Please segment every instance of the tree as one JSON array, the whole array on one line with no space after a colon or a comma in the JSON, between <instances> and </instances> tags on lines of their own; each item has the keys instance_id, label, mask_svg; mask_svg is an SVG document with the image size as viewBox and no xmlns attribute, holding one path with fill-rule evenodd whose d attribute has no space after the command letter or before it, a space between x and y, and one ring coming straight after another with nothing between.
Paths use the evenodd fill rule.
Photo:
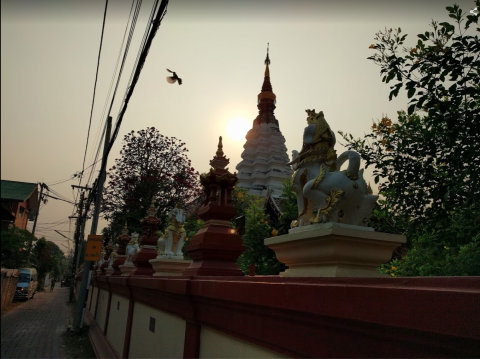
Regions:
<instances>
[{"instance_id":1,"label":"tree","mask_svg":"<svg viewBox=\"0 0 480 359\"><path fill-rule=\"evenodd\" d=\"M401 35L401 28L382 31L376 34L377 43L369 46L378 53L368 58L381 67L382 82L391 83L390 101L404 86L410 99L408 112L398 111L398 121L394 122L386 116L372 125L372 131L362 139L355 139L350 135L340 133L347 142L347 148L357 150L368 165L375 165L374 176L382 197L373 213L372 222L378 230L407 234L409 252L402 259L396 258L393 265L384 266L384 270L397 275L445 275L453 272L453 267L461 261L466 263L477 257L479 248L475 241L480 231L480 170L480 124L478 120L480 109L480 42L478 36L469 35L471 23L478 24L478 15L465 15L457 5L447 8L450 18L455 20L457 27L445 22L431 21L432 30L418 35L419 39L415 48L403 48L403 55L400 49L408 35ZM480 273L479 266L462 271L469 274ZM462 223L462 231L458 231L458 223Z\"/></svg>"},{"instance_id":2,"label":"tree","mask_svg":"<svg viewBox=\"0 0 480 359\"><path fill-rule=\"evenodd\" d=\"M246 248L237 261L240 268L244 273L248 274L250 265L255 263L255 273L261 275L276 275L285 270L285 265L277 260L275 253L273 250L264 245L264 239L270 237L273 229L268 216L265 212L264 205L264 199L258 196L247 194L248 190L240 187L236 187L232 194L234 206L237 210L238 215L245 215L245 233L242 238L243 244Z\"/></svg>"},{"instance_id":3,"label":"tree","mask_svg":"<svg viewBox=\"0 0 480 359\"><path fill-rule=\"evenodd\" d=\"M185 250L185 249L189 244L189 239L193 237L202 227L203 229L204 221L200 219L198 219L196 215L192 215L194 216L187 217L184 227L186 234L186 236L182 250L184 257L184 259L190 259L189 255L188 254Z\"/></svg>"},{"instance_id":4,"label":"tree","mask_svg":"<svg viewBox=\"0 0 480 359\"><path fill-rule=\"evenodd\" d=\"M2 230L1 235L1 260L2 266L13 269L25 267L28 267L28 249L32 236L29 231L20 229L15 227L7 230Z\"/></svg>"},{"instance_id":5,"label":"tree","mask_svg":"<svg viewBox=\"0 0 480 359\"><path fill-rule=\"evenodd\" d=\"M115 164L109 171L109 180L108 185L105 189L102 205L102 212L105 219L110 220L110 235L114 237L119 234L126 220L131 231L140 231L140 221L145 215L153 198L158 211L158 215L162 220L162 227L166 222L166 215L176 204L180 200L189 201L198 196L200 189L198 174L191 165L186 153L185 143L174 137L170 138L162 135L155 128L151 127L137 132L132 131L124 137L123 145L120 159L116 159Z\"/></svg>"},{"instance_id":6,"label":"tree","mask_svg":"<svg viewBox=\"0 0 480 359\"><path fill-rule=\"evenodd\" d=\"M31 261L32 265L37 269L39 281L38 282L38 290L43 290L43 280L47 273L53 272L54 276L59 276L62 272L62 264L64 256L63 252L60 249L55 243L48 241L43 237L36 241L35 245L32 250L32 254Z\"/></svg>"},{"instance_id":7,"label":"tree","mask_svg":"<svg viewBox=\"0 0 480 359\"><path fill-rule=\"evenodd\" d=\"M290 180L284 180L284 187L281 196L280 209L282 213L278 221L275 225L279 235L288 234L288 231L291 227L291 223L298 218L298 208L296 195L293 190L292 185Z\"/></svg>"}]
</instances>

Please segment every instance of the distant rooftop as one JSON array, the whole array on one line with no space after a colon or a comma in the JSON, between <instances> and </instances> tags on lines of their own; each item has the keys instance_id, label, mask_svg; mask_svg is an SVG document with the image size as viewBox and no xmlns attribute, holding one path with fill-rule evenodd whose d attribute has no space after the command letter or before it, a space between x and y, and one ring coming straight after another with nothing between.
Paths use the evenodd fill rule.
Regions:
<instances>
[{"instance_id":1,"label":"distant rooftop","mask_svg":"<svg viewBox=\"0 0 480 359\"><path fill-rule=\"evenodd\" d=\"M4 201L8 200L9 201L18 201L22 202L30 198L33 193L37 190L37 183L32 183L13 181L5 180L1 180L1 200Z\"/></svg>"}]
</instances>

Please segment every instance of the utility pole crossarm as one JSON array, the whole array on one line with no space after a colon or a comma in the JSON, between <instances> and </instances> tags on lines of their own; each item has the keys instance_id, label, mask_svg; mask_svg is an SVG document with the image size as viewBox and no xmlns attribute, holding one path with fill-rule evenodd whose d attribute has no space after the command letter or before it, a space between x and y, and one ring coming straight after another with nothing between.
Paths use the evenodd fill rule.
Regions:
<instances>
[{"instance_id":1,"label":"utility pole crossarm","mask_svg":"<svg viewBox=\"0 0 480 359\"><path fill-rule=\"evenodd\" d=\"M86 190L90 190L93 188L85 186L71 185L72 188L77 188Z\"/></svg>"}]
</instances>

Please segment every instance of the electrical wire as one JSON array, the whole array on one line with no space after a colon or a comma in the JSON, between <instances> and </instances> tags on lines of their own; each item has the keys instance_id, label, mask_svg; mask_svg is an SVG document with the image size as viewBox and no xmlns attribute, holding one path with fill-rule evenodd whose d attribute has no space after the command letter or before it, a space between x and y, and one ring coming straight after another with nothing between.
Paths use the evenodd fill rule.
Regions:
<instances>
[{"instance_id":1,"label":"electrical wire","mask_svg":"<svg viewBox=\"0 0 480 359\"><path fill-rule=\"evenodd\" d=\"M45 196L58 200L63 201L69 203L73 205L75 205L75 203L71 201L62 199L57 197L52 196L48 194L43 194L43 196Z\"/></svg>"},{"instance_id":2,"label":"electrical wire","mask_svg":"<svg viewBox=\"0 0 480 359\"><path fill-rule=\"evenodd\" d=\"M72 201L73 200L67 197L62 195L54 190L50 189L50 192L57 196L58 197L64 200L68 201Z\"/></svg>"},{"instance_id":3,"label":"electrical wire","mask_svg":"<svg viewBox=\"0 0 480 359\"><path fill-rule=\"evenodd\" d=\"M110 104L108 111L107 116L110 116L111 111L116 95L118 88L123 72L124 67L128 54L130 46L136 26L137 21L142 4L142 0L138 0L136 4L134 13L130 27L129 35L126 43L123 57L121 65L119 71L115 88ZM96 155L95 160L97 159L101 148L101 142L98 147ZM89 176L87 183L90 184L91 176ZM104 131L101 139L102 141L104 137L105 133ZM133 7L133 2L132 5Z\"/></svg>"},{"instance_id":4,"label":"electrical wire","mask_svg":"<svg viewBox=\"0 0 480 359\"><path fill-rule=\"evenodd\" d=\"M59 180L51 182L52 183L47 183L48 186L52 186L55 185L69 181L73 179L73 176L71 176L68 178L63 180Z\"/></svg>"},{"instance_id":5,"label":"electrical wire","mask_svg":"<svg viewBox=\"0 0 480 359\"><path fill-rule=\"evenodd\" d=\"M142 3L142 0L138 0L136 4L135 9L130 27L129 35L126 43L123 57L121 65L119 71L115 88L110 104L108 111L107 116L110 116L111 111L116 95L118 88L123 72L124 67L128 54L130 46L133 36L141 7ZM96 161L99 155L101 147L101 143L105 135L105 130L104 128L99 145L96 152L95 161ZM91 182L93 171L92 171L87 181L88 186ZM133 2L132 5L133 8Z\"/></svg>"},{"instance_id":6,"label":"electrical wire","mask_svg":"<svg viewBox=\"0 0 480 359\"><path fill-rule=\"evenodd\" d=\"M108 6L108 0L106 0L104 14L102 29L100 45L97 63L97 66L95 79L93 95L89 125L88 127L87 138L84 157L82 169L82 173L83 173L85 166L85 162L88 146L90 131L91 124L95 99L96 88L98 77L98 73L101 55L102 46L103 42L103 38L105 26L106 15ZM80 180L79 185L81 185L81 177Z\"/></svg>"},{"instance_id":7,"label":"electrical wire","mask_svg":"<svg viewBox=\"0 0 480 359\"><path fill-rule=\"evenodd\" d=\"M108 93L105 101L101 117L101 123L98 128L97 133L95 139L95 143L98 143L95 158L95 164L97 161L98 157L101 146L105 134L106 122L106 118L105 114L110 97L114 82L115 76L116 75L121 56L122 51L128 27L131 17L134 4L136 0L132 0L132 3L124 33L118 55L114 71L111 80ZM102 126L103 126L103 131L101 131L101 137L99 141L98 140ZM93 160L93 152L91 158ZM90 182L90 176L88 182Z\"/></svg>"},{"instance_id":8,"label":"electrical wire","mask_svg":"<svg viewBox=\"0 0 480 359\"><path fill-rule=\"evenodd\" d=\"M117 136L130 99L137 83L142 69L152 42L161 23L167 11L168 0L162 0L162 1L154 21L151 23L147 24L148 34L147 38L142 47L141 53L139 57L131 77L130 86L127 87L127 91L125 95L123 105L117 118L113 135L110 140L107 150L105 151L107 157L111 150ZM96 181L95 181L86 203L87 210L89 209L94 199L97 195L99 180L103 175L106 172L105 165L102 165L101 169ZM158 5L158 0L156 0L154 4L154 10Z\"/></svg>"}]
</instances>

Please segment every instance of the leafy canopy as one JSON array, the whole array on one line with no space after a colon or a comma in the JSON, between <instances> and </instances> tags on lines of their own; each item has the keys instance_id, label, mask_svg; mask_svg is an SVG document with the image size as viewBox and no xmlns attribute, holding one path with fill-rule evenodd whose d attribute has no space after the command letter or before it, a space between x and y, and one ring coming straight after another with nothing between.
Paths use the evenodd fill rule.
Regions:
<instances>
[{"instance_id":1,"label":"leafy canopy","mask_svg":"<svg viewBox=\"0 0 480 359\"><path fill-rule=\"evenodd\" d=\"M258 196L247 194L248 190L237 186L232 193L233 203L239 216L245 215L245 233L242 238L243 244L246 248L237 261L240 268L244 273L248 274L251 263L255 265L255 273L259 275L276 275L285 270L285 265L277 260L275 253L273 250L264 245L264 239L270 237L275 232L268 216L265 212L264 203L264 199Z\"/></svg>"},{"instance_id":2,"label":"leafy canopy","mask_svg":"<svg viewBox=\"0 0 480 359\"><path fill-rule=\"evenodd\" d=\"M180 200L189 201L197 197L200 191L200 185L198 179L198 174L191 165L191 161L187 158L185 143L174 137L162 136L157 129L151 127L144 130L130 132L124 137L123 146L120 152L121 158L115 160L115 165L108 172L109 180L104 192L102 207L103 217L111 222L110 229L104 232L111 236L118 235L123 227L126 220L131 232L140 230L140 220L144 217L153 198L158 211L158 215L166 224L166 215L176 204Z\"/></svg>"},{"instance_id":3,"label":"leafy canopy","mask_svg":"<svg viewBox=\"0 0 480 359\"><path fill-rule=\"evenodd\" d=\"M378 230L407 234L410 250L406 256L391 266L398 275L465 275L480 274L479 266L467 268L459 263L473 263L479 251L478 241L480 210L480 123L480 41L478 35L478 16L463 12L458 5L446 8L454 23L432 21L431 30L418 35L417 46L400 49L408 35L402 35L401 29L387 29L376 34L377 43L369 46L377 52L368 59L379 65L383 83L391 83L390 100L403 88L407 91L409 101L408 112L398 111L398 121L393 121L386 116L372 125L372 131L363 138L357 140L350 135L341 133L349 148L358 151L366 162L366 166L375 165L374 175L382 196L372 216L372 222ZM456 264L463 269L454 271ZM475 3L480 8L480 0Z\"/></svg>"}]
</instances>

